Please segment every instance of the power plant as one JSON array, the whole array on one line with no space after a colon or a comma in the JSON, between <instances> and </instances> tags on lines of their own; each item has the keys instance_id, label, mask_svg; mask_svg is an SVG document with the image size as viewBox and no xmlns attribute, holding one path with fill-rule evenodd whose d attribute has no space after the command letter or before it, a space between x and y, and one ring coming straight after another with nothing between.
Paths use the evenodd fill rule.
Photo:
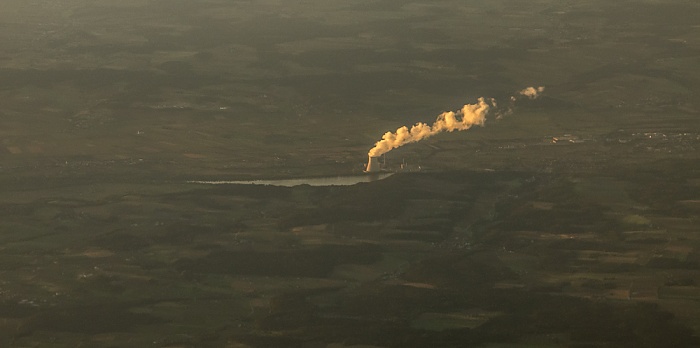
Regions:
<instances>
[{"instance_id":1,"label":"power plant","mask_svg":"<svg viewBox=\"0 0 700 348\"><path fill-rule=\"evenodd\" d=\"M381 171L381 167L379 161L379 157L375 157L369 156L368 163L366 168L364 172L367 173L374 173L379 172Z\"/></svg>"}]
</instances>

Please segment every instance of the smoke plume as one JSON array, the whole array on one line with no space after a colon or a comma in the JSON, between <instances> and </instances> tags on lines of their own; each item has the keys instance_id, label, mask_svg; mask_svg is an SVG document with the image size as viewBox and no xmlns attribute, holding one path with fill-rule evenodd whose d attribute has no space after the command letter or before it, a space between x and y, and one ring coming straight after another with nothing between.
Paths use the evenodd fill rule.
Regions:
<instances>
[{"instance_id":1,"label":"smoke plume","mask_svg":"<svg viewBox=\"0 0 700 348\"><path fill-rule=\"evenodd\" d=\"M461 110L444 112L438 116L435 122L431 125L420 122L414 125L409 129L406 125L399 128L394 132L387 132L383 136L367 154L371 157L378 157L394 149L409 143L417 142L443 132L462 131L467 130L474 125L484 126L485 120L487 115L491 109L495 109L498 117L511 113L514 102L519 98L512 96L510 105L504 110L499 110L495 99L479 98L475 104L467 104L463 106ZM530 99L535 99L544 91L544 87L528 87L518 92L520 96L524 96Z\"/></svg>"},{"instance_id":2,"label":"smoke plume","mask_svg":"<svg viewBox=\"0 0 700 348\"><path fill-rule=\"evenodd\" d=\"M534 99L538 98L540 94L544 91L545 87L541 86L536 88L534 87L528 87L524 89L519 92L520 95L528 97L530 99Z\"/></svg>"}]
</instances>

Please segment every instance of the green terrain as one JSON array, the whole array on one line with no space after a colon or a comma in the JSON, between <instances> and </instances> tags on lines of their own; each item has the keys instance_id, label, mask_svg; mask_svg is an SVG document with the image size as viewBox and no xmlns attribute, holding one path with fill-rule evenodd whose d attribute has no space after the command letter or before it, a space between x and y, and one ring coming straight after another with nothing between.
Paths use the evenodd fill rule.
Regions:
<instances>
[{"instance_id":1,"label":"green terrain","mask_svg":"<svg viewBox=\"0 0 700 348\"><path fill-rule=\"evenodd\" d=\"M0 6L0 347L692 347L700 344L700 26L700 2L688 0L555 1L359 0L296 1L256 0L4 0ZM432 122L438 114L490 96L507 106L509 98L527 86L547 86L539 99L520 98L506 116L488 115L485 127L440 135L387 153L385 169L398 172L383 180L347 186L206 185L190 181L265 180L362 174L370 147L388 131L418 122Z\"/></svg>"}]
</instances>

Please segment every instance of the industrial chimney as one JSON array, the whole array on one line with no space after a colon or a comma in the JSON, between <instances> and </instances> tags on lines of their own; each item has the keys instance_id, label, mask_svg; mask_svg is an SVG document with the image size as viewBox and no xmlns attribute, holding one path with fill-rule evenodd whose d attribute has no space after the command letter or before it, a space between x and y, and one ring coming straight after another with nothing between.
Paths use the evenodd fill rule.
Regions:
<instances>
[{"instance_id":1,"label":"industrial chimney","mask_svg":"<svg viewBox=\"0 0 700 348\"><path fill-rule=\"evenodd\" d=\"M379 172L381 168L378 159L378 157L375 157L369 156L369 158L367 166L365 172L368 173L372 173Z\"/></svg>"}]
</instances>

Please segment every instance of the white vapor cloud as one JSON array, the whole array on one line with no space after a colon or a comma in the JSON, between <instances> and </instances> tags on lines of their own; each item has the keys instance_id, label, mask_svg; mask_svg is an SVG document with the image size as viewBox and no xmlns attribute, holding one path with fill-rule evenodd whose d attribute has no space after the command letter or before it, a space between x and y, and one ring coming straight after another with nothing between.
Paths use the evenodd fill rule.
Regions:
<instances>
[{"instance_id":1,"label":"white vapor cloud","mask_svg":"<svg viewBox=\"0 0 700 348\"><path fill-rule=\"evenodd\" d=\"M512 96L510 99L510 104L504 111L498 108L496 100L492 98L488 99L483 97L479 98L475 104L465 104L460 110L444 112L438 116L432 125L420 122L414 125L409 129L406 125L399 128L394 132L386 132L380 141L376 142L374 147L368 153L369 157L378 157L394 149L409 143L417 142L443 132L462 131L470 129L474 125L484 126L487 115L491 109L495 109L497 118L512 113L513 107L519 96L524 96L530 99L536 99L544 91L545 87L542 86L538 87L528 87L518 92L518 96Z\"/></svg>"}]
</instances>

